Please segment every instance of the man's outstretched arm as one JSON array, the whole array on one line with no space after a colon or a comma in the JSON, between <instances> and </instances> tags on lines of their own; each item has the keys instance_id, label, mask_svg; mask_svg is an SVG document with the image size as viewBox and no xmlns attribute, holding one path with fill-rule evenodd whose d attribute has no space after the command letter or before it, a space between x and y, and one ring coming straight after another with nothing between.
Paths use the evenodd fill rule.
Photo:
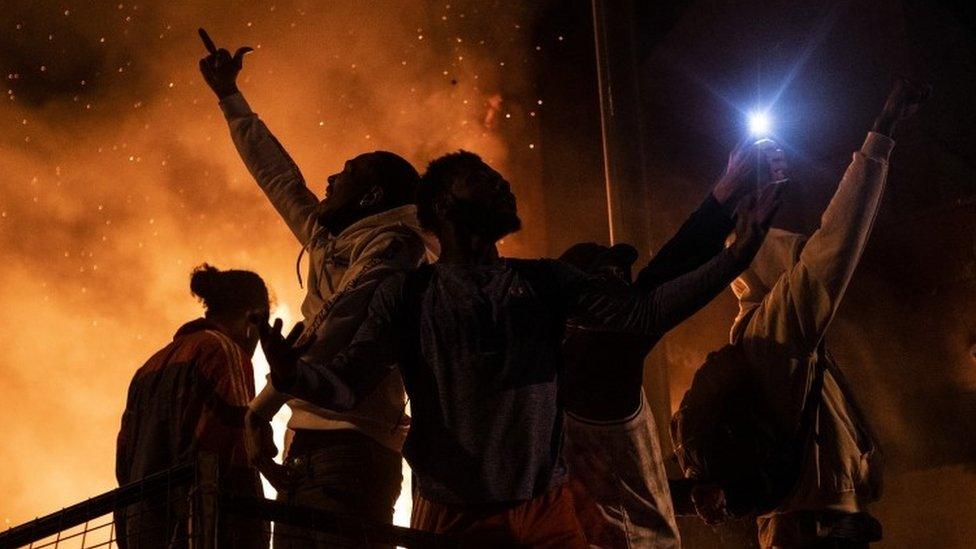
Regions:
<instances>
[{"instance_id":1,"label":"man's outstretched arm","mask_svg":"<svg viewBox=\"0 0 976 549\"><path fill-rule=\"evenodd\" d=\"M741 210L738 217L735 242L705 264L690 272L648 290L639 288L627 288L625 292L618 286L605 284L600 278L577 276L574 281L571 275L574 270L565 265L556 275L559 286L568 289L571 316L579 319L579 323L590 328L621 332L660 336L708 303L748 266L765 237L772 219L779 206L782 186L770 185L759 198L750 195L749 204Z\"/></svg>"},{"instance_id":2,"label":"man's outstretched arm","mask_svg":"<svg viewBox=\"0 0 976 549\"><path fill-rule=\"evenodd\" d=\"M711 193L683 224L675 234L658 252L638 274L635 280L635 286L643 288L652 288L666 281L694 270L722 251L725 239L734 227L734 222L731 214Z\"/></svg>"},{"instance_id":3,"label":"man's outstretched arm","mask_svg":"<svg viewBox=\"0 0 976 549\"><path fill-rule=\"evenodd\" d=\"M319 200L308 188L297 166L268 128L251 109L236 85L237 76L242 68L243 58L250 48L239 48L233 56L226 50L217 48L201 28L200 33L210 55L200 60L200 69L207 83L218 97L221 109L229 125L231 136L238 151L247 168L291 230L303 245L311 238L315 220L314 212Z\"/></svg>"},{"instance_id":4,"label":"man's outstretched arm","mask_svg":"<svg viewBox=\"0 0 976 549\"><path fill-rule=\"evenodd\" d=\"M425 244L415 231L397 226L393 226L373 237L363 248L346 271L338 286L338 292L329 299L309 330L324 335L316 340L303 358L307 362L328 362L346 348L368 316L371 301L376 292L385 280L397 274L416 268L423 262L425 255ZM291 397L276 391L270 382L249 405L250 411L269 421Z\"/></svg>"},{"instance_id":5,"label":"man's outstretched arm","mask_svg":"<svg viewBox=\"0 0 976 549\"><path fill-rule=\"evenodd\" d=\"M649 289L692 271L722 252L726 239L735 227L734 212L740 200L755 189L757 182L781 179L777 167L781 161L782 153L771 140L762 140L739 148L731 153L726 170L705 199L672 237L637 275L635 285L640 288Z\"/></svg>"}]
</instances>

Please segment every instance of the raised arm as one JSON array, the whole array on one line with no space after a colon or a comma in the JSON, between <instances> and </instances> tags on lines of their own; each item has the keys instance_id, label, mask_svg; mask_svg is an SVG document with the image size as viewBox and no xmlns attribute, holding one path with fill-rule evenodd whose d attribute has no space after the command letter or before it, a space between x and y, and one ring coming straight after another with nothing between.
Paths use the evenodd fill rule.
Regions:
<instances>
[{"instance_id":1,"label":"raised arm","mask_svg":"<svg viewBox=\"0 0 976 549\"><path fill-rule=\"evenodd\" d=\"M782 151L769 139L743 146L732 152L725 172L698 208L640 272L636 278L635 285L640 288L649 289L698 268L721 252L726 239L735 226L733 213L741 199L755 190L757 183L783 179L779 164L782 160Z\"/></svg>"},{"instance_id":2,"label":"raised arm","mask_svg":"<svg viewBox=\"0 0 976 549\"><path fill-rule=\"evenodd\" d=\"M638 274L635 281L637 287L649 289L699 267L722 251L725 239L734 227L734 221L729 211L720 204L711 192L706 199L684 223L675 234L658 252Z\"/></svg>"},{"instance_id":3,"label":"raised arm","mask_svg":"<svg viewBox=\"0 0 976 549\"><path fill-rule=\"evenodd\" d=\"M236 78L242 68L243 56L252 49L247 47L239 48L233 56L226 49L217 49L203 29L199 32L210 55L200 60L200 68L205 80L217 96L230 129L232 139L247 168L291 230L302 244L306 244L312 235L315 223L315 209L319 200L308 188L297 166L268 128L251 109L236 85Z\"/></svg>"},{"instance_id":4,"label":"raised arm","mask_svg":"<svg viewBox=\"0 0 976 549\"><path fill-rule=\"evenodd\" d=\"M690 272L661 284L652 289L630 288L604 284L599 278L583 277L570 284L571 290L570 300L571 316L583 324L593 328L650 335L660 335L669 330L708 303L748 266L763 240L780 202L781 185L770 185L758 199L751 195L749 202L742 207L738 216L735 242L703 265Z\"/></svg>"},{"instance_id":5,"label":"raised arm","mask_svg":"<svg viewBox=\"0 0 976 549\"><path fill-rule=\"evenodd\" d=\"M814 354L838 308L868 241L881 202L888 169L888 160L895 142L890 137L895 123L914 111L925 94L902 81L893 89L885 108L860 150L856 152L821 220L821 225L804 246L795 264L779 277L769 292L755 305L744 303L732 333L733 342L740 342L750 363L759 367L760 379L783 396L784 405L791 407L780 415L792 423L798 416L811 375L808 358Z\"/></svg>"}]
</instances>

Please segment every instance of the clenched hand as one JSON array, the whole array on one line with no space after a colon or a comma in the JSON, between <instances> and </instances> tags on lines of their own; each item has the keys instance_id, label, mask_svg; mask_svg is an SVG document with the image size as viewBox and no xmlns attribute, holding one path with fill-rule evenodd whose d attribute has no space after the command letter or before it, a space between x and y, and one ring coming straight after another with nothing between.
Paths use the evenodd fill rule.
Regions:
<instances>
[{"instance_id":1,"label":"clenched hand","mask_svg":"<svg viewBox=\"0 0 976 549\"><path fill-rule=\"evenodd\" d=\"M206 31L200 27L198 32L209 55L201 59L199 63L200 70L206 82L218 97L222 99L239 91L236 84L236 79L243 66L243 57L254 49L246 46L238 48L232 56L228 50L222 48L218 49Z\"/></svg>"}]
</instances>

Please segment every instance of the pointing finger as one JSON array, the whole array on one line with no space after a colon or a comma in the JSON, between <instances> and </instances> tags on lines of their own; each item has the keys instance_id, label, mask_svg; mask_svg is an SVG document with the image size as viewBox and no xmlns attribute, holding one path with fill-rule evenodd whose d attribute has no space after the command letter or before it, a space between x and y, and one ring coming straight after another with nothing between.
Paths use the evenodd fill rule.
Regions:
<instances>
[{"instance_id":1,"label":"pointing finger","mask_svg":"<svg viewBox=\"0 0 976 549\"><path fill-rule=\"evenodd\" d=\"M213 41L208 34L203 28L199 28L198 31L200 37L209 53L213 54L217 53L217 48Z\"/></svg>"}]
</instances>

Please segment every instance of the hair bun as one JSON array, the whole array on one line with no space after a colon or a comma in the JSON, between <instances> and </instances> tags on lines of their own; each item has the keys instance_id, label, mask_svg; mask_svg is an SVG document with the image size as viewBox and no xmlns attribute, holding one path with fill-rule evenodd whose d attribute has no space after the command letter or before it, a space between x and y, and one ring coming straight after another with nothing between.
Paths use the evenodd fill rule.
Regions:
<instances>
[{"instance_id":1,"label":"hair bun","mask_svg":"<svg viewBox=\"0 0 976 549\"><path fill-rule=\"evenodd\" d=\"M254 309L267 309L269 305L269 295L264 281L255 272L234 269L224 271L205 263L193 269L190 281L190 291L203 302L208 314L242 313Z\"/></svg>"},{"instance_id":2,"label":"hair bun","mask_svg":"<svg viewBox=\"0 0 976 549\"><path fill-rule=\"evenodd\" d=\"M205 263L195 268L192 273L190 283L190 289L192 293L202 299L205 303L210 301L217 292L217 286L219 283L220 270L208 264Z\"/></svg>"}]
</instances>

